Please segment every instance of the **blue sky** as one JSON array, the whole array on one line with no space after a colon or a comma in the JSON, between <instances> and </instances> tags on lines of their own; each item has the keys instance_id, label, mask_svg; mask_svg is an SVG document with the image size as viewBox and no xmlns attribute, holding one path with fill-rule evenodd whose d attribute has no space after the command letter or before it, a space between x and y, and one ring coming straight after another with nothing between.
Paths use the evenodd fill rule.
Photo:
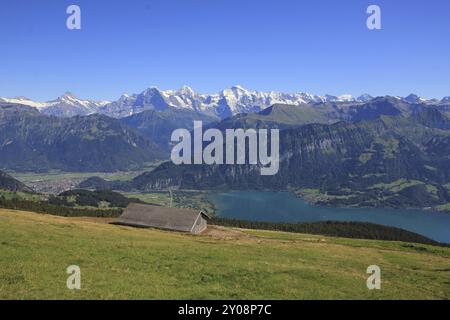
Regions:
<instances>
[{"instance_id":1,"label":"blue sky","mask_svg":"<svg viewBox=\"0 0 450 320\"><path fill-rule=\"evenodd\" d=\"M236 84L255 90L273 90L291 92L304 91L318 94L367 93L375 95L406 95L413 92L426 97L450 96L450 0L347 0L343 1L329 0L117 0L0 0L0 96L12 97L22 95L39 100L49 100L69 90L82 98L105 99L116 99L124 92L135 93L153 85L163 89L178 88L185 84L198 91L211 93ZM382 31L369 31L366 26L366 9L371 4L380 5L382 12ZM82 30L71 31L66 28L66 8L71 4L80 5L82 13Z\"/></svg>"}]
</instances>

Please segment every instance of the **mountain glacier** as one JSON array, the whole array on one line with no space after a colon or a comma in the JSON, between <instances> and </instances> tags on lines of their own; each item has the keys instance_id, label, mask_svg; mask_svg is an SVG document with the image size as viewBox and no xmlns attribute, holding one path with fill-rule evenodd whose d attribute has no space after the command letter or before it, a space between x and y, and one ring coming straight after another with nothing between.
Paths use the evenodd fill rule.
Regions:
<instances>
[{"instance_id":1,"label":"mountain glacier","mask_svg":"<svg viewBox=\"0 0 450 320\"><path fill-rule=\"evenodd\" d=\"M93 101L80 99L76 97L71 92L67 92L62 96L57 98L57 99L46 102L37 102L25 97L7 98L0 98L0 102L7 103L19 104L37 108L41 112L48 115L52 115L62 117L70 117L78 115L88 115L98 113L99 108L111 102L107 101Z\"/></svg>"},{"instance_id":2,"label":"mountain glacier","mask_svg":"<svg viewBox=\"0 0 450 320\"><path fill-rule=\"evenodd\" d=\"M169 108L186 109L222 119L238 114L259 112L275 104L298 105L302 104L333 103L341 104L350 103L356 104L369 102L374 98L367 94L355 98L351 95L347 94L339 96L328 95L322 96L306 93L293 93L250 91L240 86L233 86L215 94L205 94L197 93L187 85L177 90L161 90L155 87L151 87L138 94L125 94L115 101L95 101L79 99L69 92L54 100L46 102L38 102L22 97L10 99L6 98L0 98L0 102L7 103L15 103L34 107L44 114L62 117L69 117L78 115L103 114L115 118L122 118L148 110L162 111ZM439 100L427 100L412 94L405 98L398 98L410 103L416 103L421 104ZM446 97L440 103L448 103L450 97Z\"/></svg>"}]
</instances>

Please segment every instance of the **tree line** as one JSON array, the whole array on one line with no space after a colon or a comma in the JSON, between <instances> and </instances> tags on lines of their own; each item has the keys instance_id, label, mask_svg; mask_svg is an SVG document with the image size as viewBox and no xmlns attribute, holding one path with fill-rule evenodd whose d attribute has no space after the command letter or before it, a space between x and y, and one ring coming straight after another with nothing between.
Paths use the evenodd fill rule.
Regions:
<instances>
[{"instance_id":1,"label":"tree line","mask_svg":"<svg viewBox=\"0 0 450 320\"><path fill-rule=\"evenodd\" d=\"M440 243L418 234L398 228L385 226L363 222L351 222L329 221L306 223L263 222L232 219L216 217L213 217L209 223L215 225L248 229L252 229L278 231L328 236L349 238L394 241L398 241L436 245Z\"/></svg>"},{"instance_id":2,"label":"tree line","mask_svg":"<svg viewBox=\"0 0 450 320\"><path fill-rule=\"evenodd\" d=\"M0 196L0 208L15 210L29 211L33 212L53 215L57 216L72 217L116 217L120 216L124 209L97 209L75 208L61 206L55 205L40 201L31 201L19 199L7 199L3 196Z\"/></svg>"}]
</instances>

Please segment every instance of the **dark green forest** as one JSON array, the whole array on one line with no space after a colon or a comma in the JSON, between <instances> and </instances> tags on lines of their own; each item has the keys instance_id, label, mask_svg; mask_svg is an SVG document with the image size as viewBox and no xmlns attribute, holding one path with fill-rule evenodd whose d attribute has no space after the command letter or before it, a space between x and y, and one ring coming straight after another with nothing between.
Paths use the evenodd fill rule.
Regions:
<instances>
[{"instance_id":1,"label":"dark green forest","mask_svg":"<svg viewBox=\"0 0 450 320\"><path fill-rule=\"evenodd\" d=\"M300 233L318 235L337 237L378 240L397 241L428 244L438 244L437 242L418 234L397 228L362 222L347 222L329 221L309 223L286 223L264 222L229 219L215 217L211 219L210 223L216 225L248 229L279 231L295 233Z\"/></svg>"}]
</instances>

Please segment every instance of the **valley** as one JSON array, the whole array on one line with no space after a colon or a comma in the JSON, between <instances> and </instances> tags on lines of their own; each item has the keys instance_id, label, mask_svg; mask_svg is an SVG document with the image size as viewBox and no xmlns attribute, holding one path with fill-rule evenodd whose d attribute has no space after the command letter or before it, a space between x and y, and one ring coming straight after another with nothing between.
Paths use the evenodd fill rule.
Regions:
<instances>
[{"instance_id":1,"label":"valley","mask_svg":"<svg viewBox=\"0 0 450 320\"><path fill-rule=\"evenodd\" d=\"M362 1L242 1L236 0L204 1L89 1L9 1L0 18L0 279L0 303L7 305L9 300L85 300L139 301L151 317L181 318L286 318L304 315L309 305L313 313L337 313L343 303L345 317L354 312L353 303L325 302L319 300L450 300L450 41L450 1L383 1L370 5ZM384 306L374 306L366 309L386 314ZM12 315L22 310L12 301Z\"/></svg>"},{"instance_id":2,"label":"valley","mask_svg":"<svg viewBox=\"0 0 450 320\"><path fill-rule=\"evenodd\" d=\"M153 169L160 164L157 162L153 164L148 164L140 170L134 171L102 172L73 172L53 171L37 173L35 172L23 172L7 171L7 173L28 186L38 193L51 194L58 194L62 192L77 188L80 183L93 176L97 176L108 181L116 180L117 181L128 181L145 172L153 170Z\"/></svg>"},{"instance_id":3,"label":"valley","mask_svg":"<svg viewBox=\"0 0 450 320\"><path fill-rule=\"evenodd\" d=\"M68 104L80 106L87 105L71 95L59 100L65 103L52 103L52 109L42 108L27 102L0 102L0 169L10 174L4 178L4 184L14 191L36 192L42 195L42 211L58 212L62 210L51 206L63 204L71 209L74 215L81 215L83 210L93 210L102 215L113 215L122 209L108 202L109 197L120 199L115 195L104 195L96 200L97 195L85 194L79 189L96 190L113 190L134 200L159 205L201 209L213 216L218 214L218 207L209 200L210 195L223 192L289 192L313 205L310 209L319 208L371 208L388 212L392 209L425 209L429 212L450 212L450 168L448 143L450 139L449 99L425 100L413 95L403 98L391 96L337 99L332 97L320 98L306 95L296 96L254 93L236 87L221 93L222 104L185 88L179 91L163 92L153 88L135 96L125 97L119 101L91 108L90 114L64 115L63 111L53 115L44 110L65 109ZM217 164L203 163L187 150L183 150L183 158L192 157L192 165L184 164L176 165L169 160L171 150L175 146L171 139L172 132L182 128L194 141L209 141L198 137L193 127L200 122L205 126L204 134L214 129L217 134L233 129L279 130L279 171L271 176L261 175L261 164ZM226 144L215 143L215 153L228 157ZM228 107L227 116L220 116L220 107ZM120 112L116 114L104 115L108 108ZM206 102L217 105L212 109L201 104ZM20 205L33 209L37 205L27 203ZM70 196L63 196L72 190L77 194ZM275 101L278 96L284 103ZM84 203L94 204L86 207Z\"/></svg>"},{"instance_id":4,"label":"valley","mask_svg":"<svg viewBox=\"0 0 450 320\"><path fill-rule=\"evenodd\" d=\"M398 115L394 116L380 115L377 119L352 122L340 122L332 124L311 124L280 130L280 161L278 174L271 176L261 176L259 165L175 165L170 162L163 163L152 171L146 172L127 182L106 182L100 178L86 180L81 185L88 188L108 187L119 190L138 190L142 192L172 188L179 189L216 190L257 190L290 191L307 198L312 202L320 205L350 207L430 208L445 209L450 201L448 183L450 176L448 152L446 142L450 132L446 129L450 121L444 114L435 109L431 108L418 111L410 116ZM225 128L238 127L242 125L242 116L238 122ZM219 129L225 123L229 123L230 119L219 124Z\"/></svg>"}]
</instances>

